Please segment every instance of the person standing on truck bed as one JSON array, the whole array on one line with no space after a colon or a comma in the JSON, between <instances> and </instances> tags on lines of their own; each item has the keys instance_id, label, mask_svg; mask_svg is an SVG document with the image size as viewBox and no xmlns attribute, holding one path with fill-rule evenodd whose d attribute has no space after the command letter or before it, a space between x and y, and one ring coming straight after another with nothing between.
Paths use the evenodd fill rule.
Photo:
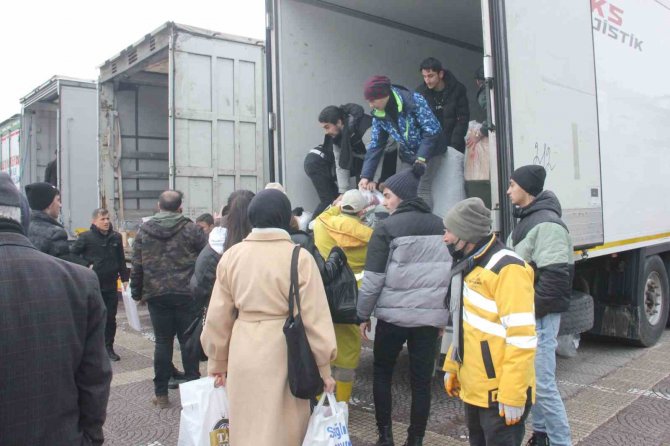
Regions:
<instances>
[{"instance_id":1,"label":"person standing on truck bed","mask_svg":"<svg viewBox=\"0 0 670 446\"><path fill-rule=\"evenodd\" d=\"M432 213L426 202L417 195L419 180L416 172L420 167L415 165L413 169L405 169L382 183L383 203L391 215L377 224L368 243L362 283L359 292L357 307L361 336L366 339L371 326L370 318L373 312L377 320L374 343L373 389L376 421L379 433L378 446L394 446L391 421L392 403L391 392L393 371L399 354L406 341L409 349L412 399L410 421L406 446L422 446L430 410L431 386L439 331L448 324L449 314L443 303L447 291L451 258L445 245L441 241L444 229L441 219Z\"/></svg>"},{"instance_id":2,"label":"person standing on truck bed","mask_svg":"<svg viewBox=\"0 0 670 446\"><path fill-rule=\"evenodd\" d=\"M424 96L431 109L441 124L446 144L464 154L465 148L465 136L467 131L470 114L468 101L465 86L455 78L451 72L443 68L441 62L433 57L429 57L420 63L420 69L424 82L416 88L416 92Z\"/></svg>"},{"instance_id":3,"label":"person standing on truck bed","mask_svg":"<svg viewBox=\"0 0 670 446\"><path fill-rule=\"evenodd\" d=\"M110 220L108 209L98 208L93 211L90 230L81 234L71 248L72 254L81 257L87 266L97 274L104 303L107 310L107 318L105 328L105 344L109 358L113 361L119 361L120 357L115 352L113 347L116 330L116 317L118 304L117 287L117 280L121 279L124 289L128 287L129 273L126 262L121 234L113 230Z\"/></svg>"},{"instance_id":4,"label":"person standing on truck bed","mask_svg":"<svg viewBox=\"0 0 670 446\"><path fill-rule=\"evenodd\" d=\"M324 151L333 152L339 197L353 187L350 181L352 177L356 177L356 184L359 180L366 152L366 148L369 144L371 139L372 117L364 112L363 108L357 104L349 103L339 107L332 105L326 107L320 112L318 120L325 133L323 147ZM383 181L395 173L397 144L393 138L389 138L385 147L383 161L379 163L374 178L375 182Z\"/></svg>"},{"instance_id":5,"label":"person standing on truck bed","mask_svg":"<svg viewBox=\"0 0 670 446\"><path fill-rule=\"evenodd\" d=\"M389 77L376 75L369 78L365 84L364 95L373 111L372 134L363 165L359 187L371 190L375 190L374 174L381 160L389 137L395 139L399 145L398 153L403 169L413 168L421 177L418 187L418 194L431 210L433 206L431 189L433 180L438 172L443 156L438 147L442 129L438 120L421 94L410 91L404 87L391 84Z\"/></svg>"},{"instance_id":6,"label":"person standing on truck bed","mask_svg":"<svg viewBox=\"0 0 670 446\"><path fill-rule=\"evenodd\" d=\"M186 380L196 379L200 377L198 358L186 354L184 333L199 312L197 304L191 297L190 280L194 272L197 257L208 241L202 229L181 214L183 193L173 190L167 190L160 195L158 204L159 212L150 220L142 224L137 233L133 247L131 280L130 284L132 298L137 301L147 301L148 308L156 339L154 357L154 386L155 398L151 401L161 409L169 407L168 384L173 372L172 360L174 337L177 336L181 346L182 358Z\"/></svg>"},{"instance_id":7,"label":"person standing on truck bed","mask_svg":"<svg viewBox=\"0 0 670 446\"><path fill-rule=\"evenodd\" d=\"M80 257L71 254L69 245L67 232L61 223L57 220L60 214L61 206L61 199L59 190L50 183L33 183L25 186L26 195L31 209L30 224L27 235L32 244L40 251L58 258L82 265L86 264Z\"/></svg>"},{"instance_id":8,"label":"person standing on truck bed","mask_svg":"<svg viewBox=\"0 0 670 446\"><path fill-rule=\"evenodd\" d=\"M542 166L528 165L516 169L512 174L507 194L516 207L515 214L520 220L506 243L535 268L535 315L537 322L537 350L535 362L537 393L535 405L532 410L533 435L528 443L529 446L562 446L571 445L571 434L566 412L557 386L555 374L556 364L555 354L561 317L560 313L568 310L574 271L573 248L567 227L561 219L561 206L554 192L543 190L546 172Z\"/></svg>"},{"instance_id":9,"label":"person standing on truck bed","mask_svg":"<svg viewBox=\"0 0 670 446\"><path fill-rule=\"evenodd\" d=\"M470 446L519 446L523 440L525 420L529 413L534 391L534 374L533 365L536 347L535 322L533 311L533 269L516 254L505 247L491 231L492 221L489 210L480 198L469 198L456 204L444 218L445 231L443 239L452 255L454 262L451 273L450 304L453 327L452 342L444 362L444 383L447 394L463 399Z\"/></svg>"}]
</instances>

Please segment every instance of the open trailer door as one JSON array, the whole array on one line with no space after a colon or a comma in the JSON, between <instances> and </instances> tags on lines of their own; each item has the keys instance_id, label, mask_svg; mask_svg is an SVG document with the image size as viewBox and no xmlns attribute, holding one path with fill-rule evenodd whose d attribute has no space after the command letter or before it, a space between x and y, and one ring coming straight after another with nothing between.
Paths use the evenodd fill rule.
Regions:
<instances>
[{"instance_id":1,"label":"open trailer door","mask_svg":"<svg viewBox=\"0 0 670 446\"><path fill-rule=\"evenodd\" d=\"M507 97L497 101L504 122L498 133L498 142L508 159L501 168L502 192L513 168L529 164L543 165L548 172L545 187L556 193L563 207L563 217L569 228L575 247L595 246L603 243L603 218L595 64L590 4L581 0L568 0L552 3L550 8L543 2L508 2L492 0L494 26L497 30L493 38L498 40L499 53L497 60L506 64L506 74L497 67L496 76L506 76ZM508 231L512 223L508 220L502 227Z\"/></svg>"}]
</instances>

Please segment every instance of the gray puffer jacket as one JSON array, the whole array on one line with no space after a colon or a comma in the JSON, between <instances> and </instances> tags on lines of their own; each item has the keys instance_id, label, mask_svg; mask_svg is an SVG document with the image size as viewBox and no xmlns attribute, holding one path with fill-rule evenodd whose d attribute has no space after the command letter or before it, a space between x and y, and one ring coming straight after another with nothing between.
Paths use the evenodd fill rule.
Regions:
<instances>
[{"instance_id":1,"label":"gray puffer jacket","mask_svg":"<svg viewBox=\"0 0 670 446\"><path fill-rule=\"evenodd\" d=\"M363 279L359 293L357 309L358 317L362 320L368 320L374 310L375 317L389 323L403 327L419 327L424 326L443 327L447 325L450 316L444 302L449 284L449 276L452 260L447 248L442 240L444 229L441 219L431 213L427 205L420 199L404 201L392 215L378 223L369 242Z\"/></svg>"}]
</instances>

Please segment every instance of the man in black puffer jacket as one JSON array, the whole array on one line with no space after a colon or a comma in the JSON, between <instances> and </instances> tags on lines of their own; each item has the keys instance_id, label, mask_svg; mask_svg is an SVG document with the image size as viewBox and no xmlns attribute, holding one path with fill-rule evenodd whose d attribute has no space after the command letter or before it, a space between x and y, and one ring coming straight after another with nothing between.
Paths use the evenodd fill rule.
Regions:
<instances>
[{"instance_id":1,"label":"man in black puffer jacket","mask_svg":"<svg viewBox=\"0 0 670 446\"><path fill-rule=\"evenodd\" d=\"M72 254L82 258L86 265L96 273L99 279L101 292L107 311L107 317L105 329L105 344L109 358L113 361L117 361L121 358L115 353L113 347L116 330L116 317L118 304L117 287L117 282L120 277L125 289L128 285L129 273L126 263L121 234L113 230L107 209L99 208L94 211L92 216L93 220L90 230L81 234L71 248Z\"/></svg>"},{"instance_id":2,"label":"man in black puffer jacket","mask_svg":"<svg viewBox=\"0 0 670 446\"><path fill-rule=\"evenodd\" d=\"M55 257L82 265L86 264L81 258L71 255L68 240L68 235L62 224L57 221L61 208L60 191L50 183L31 183L25 187L26 194L30 207L33 211L30 217L30 223L27 235L31 243L40 251Z\"/></svg>"},{"instance_id":3,"label":"man in black puffer jacket","mask_svg":"<svg viewBox=\"0 0 670 446\"><path fill-rule=\"evenodd\" d=\"M443 69L441 62L433 57L425 59L419 67L425 81L415 90L424 96L433 112L442 126L445 144L454 148L463 154L465 150L465 136L467 131L470 114L466 88L450 71Z\"/></svg>"}]
</instances>

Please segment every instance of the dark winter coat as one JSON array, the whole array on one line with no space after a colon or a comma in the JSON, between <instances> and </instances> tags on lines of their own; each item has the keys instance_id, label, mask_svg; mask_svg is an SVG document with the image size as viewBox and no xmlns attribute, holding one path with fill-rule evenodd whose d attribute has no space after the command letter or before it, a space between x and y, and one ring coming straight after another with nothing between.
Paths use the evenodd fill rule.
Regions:
<instances>
[{"instance_id":1,"label":"dark winter coat","mask_svg":"<svg viewBox=\"0 0 670 446\"><path fill-rule=\"evenodd\" d=\"M558 313L566 311L569 307L574 269L573 248L567 227L561 219L562 210L559 201L553 192L545 190L539 194L531 204L523 208L517 208L515 214L520 220L507 241L507 246L512 249L535 269L535 309L536 317L540 318L550 313Z\"/></svg>"},{"instance_id":2,"label":"dark winter coat","mask_svg":"<svg viewBox=\"0 0 670 446\"><path fill-rule=\"evenodd\" d=\"M216 279L216 270L220 259L222 255L217 252L208 244L200 253L197 258L193 275L190 282L192 297L196 302L199 308L204 308L208 305Z\"/></svg>"},{"instance_id":3,"label":"dark winter coat","mask_svg":"<svg viewBox=\"0 0 670 446\"><path fill-rule=\"evenodd\" d=\"M428 159L432 156L444 152L447 147L439 147L441 131L441 125L424 98L420 93L412 92L401 86L393 85L386 109L392 107L397 108L397 116L393 117L390 112L374 110L372 114L373 118L371 141L367 149L361 177L370 180L374 178L375 171L384 154L389 137L393 138L398 144L399 158L406 163L413 164L418 156ZM395 104L390 104L391 100Z\"/></svg>"},{"instance_id":4,"label":"dark winter coat","mask_svg":"<svg viewBox=\"0 0 670 446\"><path fill-rule=\"evenodd\" d=\"M373 311L377 318L401 327L415 327L426 326L445 327L450 317L444 303L449 284L449 275L452 261L447 248L442 239L444 232L442 220L431 212L427 204L420 198L403 201L389 217L378 223L374 230L368 246L363 279L359 292L357 309L358 317L363 320L368 320Z\"/></svg>"},{"instance_id":5,"label":"dark winter coat","mask_svg":"<svg viewBox=\"0 0 670 446\"><path fill-rule=\"evenodd\" d=\"M99 445L104 442L103 430L112 374L110 363L104 344L104 332L106 313L96 275L86 268L47 255L37 250L25 236L19 233L0 231L0 309L0 383L0 442L3 446L48 445L60 446Z\"/></svg>"},{"instance_id":6,"label":"dark winter coat","mask_svg":"<svg viewBox=\"0 0 670 446\"><path fill-rule=\"evenodd\" d=\"M68 239L68 235L62 224L43 211L32 211L28 233L28 237L31 243L40 251L52 256L85 266L85 261L79 257L71 254Z\"/></svg>"},{"instance_id":7,"label":"dark winter coat","mask_svg":"<svg viewBox=\"0 0 670 446\"><path fill-rule=\"evenodd\" d=\"M133 299L138 300L142 299L146 300L169 294L191 296L190 281L194 272L196 260L200 252L207 245L207 237L201 228L184 216L173 213L159 213L152 219L141 225L136 235L133 247L131 282L131 291Z\"/></svg>"},{"instance_id":8,"label":"dark winter coat","mask_svg":"<svg viewBox=\"0 0 670 446\"><path fill-rule=\"evenodd\" d=\"M112 226L105 235L93 224L88 232L81 233L71 248L72 254L80 257L86 262L86 266L92 266L98 277L100 282L100 286L102 290L115 290L117 287L117 281L120 277L123 283L129 281L129 273L126 263L122 239L121 235L113 230Z\"/></svg>"},{"instance_id":9,"label":"dark winter coat","mask_svg":"<svg viewBox=\"0 0 670 446\"><path fill-rule=\"evenodd\" d=\"M424 82L415 90L424 96L433 112L440 122L448 145L463 153L465 149L465 136L467 131L470 116L469 105L467 97L466 87L454 77L450 71L444 70L444 76L445 88L439 92L429 89Z\"/></svg>"}]
</instances>

